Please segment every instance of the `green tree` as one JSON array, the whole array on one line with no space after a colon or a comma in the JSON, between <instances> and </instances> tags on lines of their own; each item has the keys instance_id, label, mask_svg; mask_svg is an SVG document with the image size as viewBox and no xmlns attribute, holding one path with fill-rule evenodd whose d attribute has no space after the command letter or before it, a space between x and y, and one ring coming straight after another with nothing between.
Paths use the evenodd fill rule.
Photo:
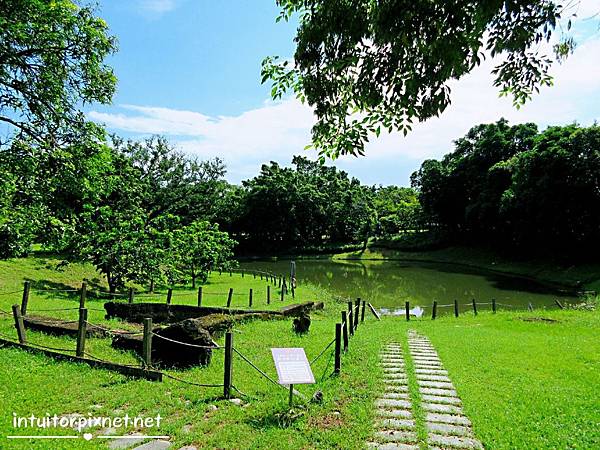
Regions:
<instances>
[{"instance_id":1,"label":"green tree","mask_svg":"<svg viewBox=\"0 0 600 450\"><path fill-rule=\"evenodd\" d=\"M0 121L10 125L22 136L54 148L79 140L82 135L95 130L87 127L80 105L91 102L109 103L115 91L116 79L111 68L104 63L105 58L116 50L116 39L107 34L107 23L95 16L93 7L80 6L70 0L5 0L0 3Z\"/></svg>"},{"instance_id":2,"label":"green tree","mask_svg":"<svg viewBox=\"0 0 600 450\"><path fill-rule=\"evenodd\" d=\"M293 90L299 98L313 107L318 120L312 130L312 144L323 154L333 157L343 154L362 155L370 133L378 135L382 129L410 132L413 121L422 121L440 114L450 103L450 81L464 76L480 64L485 52L503 58L493 71L495 78L494 85L500 88L501 94L512 96L516 105L522 104L542 85L551 84L548 71L553 61L539 50L540 44L549 40L560 18L562 7L549 0L515 0L509 1L487 0L414 1L396 0L376 1L366 0L276 0L282 11L278 20L297 15L299 24L294 40L296 47L293 64L270 57L263 60L262 81L272 80L272 96L279 99L287 90ZM572 49L573 41L569 45L557 45L556 50L563 57Z\"/></svg>"},{"instance_id":3,"label":"green tree","mask_svg":"<svg viewBox=\"0 0 600 450\"><path fill-rule=\"evenodd\" d=\"M229 268L232 264L233 249L236 242L229 238L228 234L219 230L218 225L203 221L196 221L174 232L175 247L177 254L177 265L181 272L192 279L192 287L195 288L198 278L202 284L207 281L209 269L217 268Z\"/></svg>"}]
</instances>

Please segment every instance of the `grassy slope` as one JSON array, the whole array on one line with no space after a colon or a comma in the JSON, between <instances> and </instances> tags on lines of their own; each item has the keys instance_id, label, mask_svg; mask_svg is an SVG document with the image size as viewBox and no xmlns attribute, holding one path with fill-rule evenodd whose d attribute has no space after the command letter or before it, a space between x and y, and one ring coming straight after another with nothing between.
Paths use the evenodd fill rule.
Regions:
<instances>
[{"instance_id":1,"label":"grassy slope","mask_svg":"<svg viewBox=\"0 0 600 450\"><path fill-rule=\"evenodd\" d=\"M367 259L378 260L391 259L429 261L463 264L500 272L511 273L555 284L573 286L580 283L587 289L600 291L600 264L583 264L575 266L565 266L555 262L541 261L518 261L501 257L496 253L483 249L460 247L451 247L439 250L419 251L404 251L379 247L370 247L365 250L361 250L353 252L339 253L333 256L334 259Z\"/></svg>"},{"instance_id":2,"label":"grassy slope","mask_svg":"<svg viewBox=\"0 0 600 450\"><path fill-rule=\"evenodd\" d=\"M168 379L161 383L127 379L120 375L71 363L61 363L12 349L0 349L0 409L6 413L0 424L2 437L14 432L10 421L13 411L20 415L66 414L75 412L113 415L119 409L132 415L142 414L150 416L160 413L165 419L160 431L171 436L175 447L192 444L208 448L361 448L372 432L372 401L381 387L376 353L382 343L393 340L405 343L408 327L414 328L431 338L458 389L479 438L490 448L593 448L600 442L600 341L596 338L600 320L600 312L560 311L538 313L511 313L463 315L458 319L444 317L434 322L427 320L406 322L396 317L377 322L370 317L351 341L350 351L343 359L343 372L339 378L321 377L332 370L328 352L312 367L319 383L298 389L309 396L318 389L324 392L323 405L308 404L302 416L288 427L280 426L279 414L286 411L287 392L270 384L238 357L234 360L234 384L248 396L246 406L240 407L218 398L222 390L190 386ZM297 294L299 300L327 300L326 311L314 315L310 334L304 338L293 335L289 321L255 322L236 327L235 347L275 378L269 347L277 346L303 346L310 360L332 339L334 326L344 305L335 303L327 294L313 287L300 285ZM31 259L0 263L0 292L10 292L26 278L77 287L82 277L94 278L92 268L81 266L58 273L51 269L56 261ZM188 380L205 383L221 383L223 355L215 351L211 367L169 373ZM248 277L214 275L205 290L225 291L230 285L240 291L249 287L264 288L264 283ZM88 350L95 355L115 361L134 363L135 359L130 353L112 350L107 339L89 339ZM76 306L76 297L56 299L34 292L29 308ZM67 348L75 348L74 339L48 336L30 332L30 341ZM52 448L104 448L101 440L83 441L52 441ZM9 442L1 437L0 448L48 448L48 442ZM15 336L10 316L0 316L0 333ZM181 289L174 296L174 302L195 302L195 293ZM20 297L15 295L0 295L0 309L7 311ZM519 318L534 315L558 319L556 323L526 322ZM206 303L223 304L225 298L205 296ZM95 311L91 321L103 322L102 313ZM101 307L100 301L90 300L90 307ZM242 302L248 301L245 295L234 298Z\"/></svg>"}]
</instances>

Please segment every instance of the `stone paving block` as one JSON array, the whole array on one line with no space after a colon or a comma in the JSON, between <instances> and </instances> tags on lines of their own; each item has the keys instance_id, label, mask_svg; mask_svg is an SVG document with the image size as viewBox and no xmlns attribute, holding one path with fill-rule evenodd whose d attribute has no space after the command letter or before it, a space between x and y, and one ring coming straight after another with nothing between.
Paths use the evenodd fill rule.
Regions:
<instances>
[{"instance_id":1,"label":"stone paving block","mask_svg":"<svg viewBox=\"0 0 600 450\"><path fill-rule=\"evenodd\" d=\"M449 424L443 423L431 422L427 422L426 426L428 430L434 433L440 434L462 436L468 436L472 434L472 432L470 428L466 426Z\"/></svg>"},{"instance_id":2,"label":"stone paving block","mask_svg":"<svg viewBox=\"0 0 600 450\"><path fill-rule=\"evenodd\" d=\"M435 422L466 426L471 426L471 422L467 417L460 415L454 415L435 413L426 413L425 419L429 422Z\"/></svg>"},{"instance_id":3,"label":"stone paving block","mask_svg":"<svg viewBox=\"0 0 600 450\"><path fill-rule=\"evenodd\" d=\"M411 429L415 429L415 424L414 420L408 419L400 419L390 418L388 419L382 419L378 421L378 426L385 429L394 429L398 430Z\"/></svg>"},{"instance_id":4,"label":"stone paving block","mask_svg":"<svg viewBox=\"0 0 600 450\"><path fill-rule=\"evenodd\" d=\"M380 417L394 418L409 419L413 417L411 411L407 409L376 409L375 414Z\"/></svg>"},{"instance_id":5,"label":"stone paving block","mask_svg":"<svg viewBox=\"0 0 600 450\"><path fill-rule=\"evenodd\" d=\"M448 375L447 371L443 369L422 369L416 368L415 371L416 374L421 374L444 375Z\"/></svg>"},{"instance_id":6,"label":"stone paving block","mask_svg":"<svg viewBox=\"0 0 600 450\"><path fill-rule=\"evenodd\" d=\"M406 385L388 385L385 387L385 391L392 392L408 392L408 386Z\"/></svg>"},{"instance_id":7,"label":"stone paving block","mask_svg":"<svg viewBox=\"0 0 600 450\"><path fill-rule=\"evenodd\" d=\"M458 406L446 404L433 403L423 402L421 405L422 409L426 411L439 413L450 414L462 414L462 408Z\"/></svg>"},{"instance_id":8,"label":"stone paving block","mask_svg":"<svg viewBox=\"0 0 600 450\"><path fill-rule=\"evenodd\" d=\"M404 368L398 367L385 367L384 369L383 367L383 372L388 373L403 373L405 372Z\"/></svg>"},{"instance_id":9,"label":"stone paving block","mask_svg":"<svg viewBox=\"0 0 600 450\"><path fill-rule=\"evenodd\" d=\"M161 440L153 440L142 445L134 448L133 450L163 450L168 448L172 445L169 441Z\"/></svg>"},{"instance_id":10,"label":"stone paving block","mask_svg":"<svg viewBox=\"0 0 600 450\"><path fill-rule=\"evenodd\" d=\"M148 439L144 437L139 433L135 433L126 437L122 437L114 439L110 439L108 444L108 448L112 450L120 449L124 449L140 443Z\"/></svg>"},{"instance_id":11,"label":"stone paving block","mask_svg":"<svg viewBox=\"0 0 600 450\"><path fill-rule=\"evenodd\" d=\"M392 362L388 362L384 361L380 363L380 366L384 368L387 367L397 367L402 368L404 367L404 363Z\"/></svg>"},{"instance_id":12,"label":"stone paving block","mask_svg":"<svg viewBox=\"0 0 600 450\"><path fill-rule=\"evenodd\" d=\"M442 361L437 357L428 357L418 356L414 356L412 357L413 361L419 362L423 361L424 362L435 362L439 363Z\"/></svg>"},{"instance_id":13,"label":"stone paving block","mask_svg":"<svg viewBox=\"0 0 600 450\"><path fill-rule=\"evenodd\" d=\"M393 373L386 373L385 375L384 382L386 382L386 380L400 380L407 381L407 377L405 373L399 373L395 372Z\"/></svg>"},{"instance_id":14,"label":"stone paving block","mask_svg":"<svg viewBox=\"0 0 600 450\"><path fill-rule=\"evenodd\" d=\"M368 448L372 448L380 450L419 450L419 446L417 445L397 443L386 443L384 444L371 442L366 444Z\"/></svg>"},{"instance_id":15,"label":"stone paving block","mask_svg":"<svg viewBox=\"0 0 600 450\"><path fill-rule=\"evenodd\" d=\"M428 381L418 380L417 382L420 387L426 387L438 389L454 389L453 383L434 381Z\"/></svg>"},{"instance_id":16,"label":"stone paving block","mask_svg":"<svg viewBox=\"0 0 600 450\"><path fill-rule=\"evenodd\" d=\"M385 442L408 443L416 443L417 439L416 433L411 431L389 430L381 430L383 431L378 431L374 434L377 439Z\"/></svg>"},{"instance_id":17,"label":"stone paving block","mask_svg":"<svg viewBox=\"0 0 600 450\"><path fill-rule=\"evenodd\" d=\"M411 406L411 402L406 400L384 399L380 399L376 400L375 405L380 408L410 408Z\"/></svg>"},{"instance_id":18,"label":"stone paving block","mask_svg":"<svg viewBox=\"0 0 600 450\"><path fill-rule=\"evenodd\" d=\"M408 393L406 392L385 392L382 396L382 398L389 399L402 399L409 400L410 398Z\"/></svg>"},{"instance_id":19,"label":"stone paving block","mask_svg":"<svg viewBox=\"0 0 600 450\"><path fill-rule=\"evenodd\" d=\"M438 403L454 405L456 406L461 405L461 401L458 397L440 396L421 394L421 400L426 402L433 403Z\"/></svg>"},{"instance_id":20,"label":"stone paving block","mask_svg":"<svg viewBox=\"0 0 600 450\"><path fill-rule=\"evenodd\" d=\"M428 381L437 381L441 382L452 383L451 382L450 378L444 375L421 374L420 374L416 374L416 378L419 380Z\"/></svg>"},{"instance_id":21,"label":"stone paving block","mask_svg":"<svg viewBox=\"0 0 600 450\"><path fill-rule=\"evenodd\" d=\"M424 387L420 387L419 390L421 394L434 395L456 397L458 396L456 391L451 389L439 389Z\"/></svg>"},{"instance_id":22,"label":"stone paving block","mask_svg":"<svg viewBox=\"0 0 600 450\"><path fill-rule=\"evenodd\" d=\"M483 449L483 447L479 441L473 438L465 437L447 436L436 434L430 434L428 440L429 443L444 446L465 449Z\"/></svg>"}]
</instances>

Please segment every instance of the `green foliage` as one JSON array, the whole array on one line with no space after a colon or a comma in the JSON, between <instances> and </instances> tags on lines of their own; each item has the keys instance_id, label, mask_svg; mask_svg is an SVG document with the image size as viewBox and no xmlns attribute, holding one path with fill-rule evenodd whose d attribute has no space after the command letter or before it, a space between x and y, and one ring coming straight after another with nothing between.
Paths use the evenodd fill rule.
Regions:
<instances>
[{"instance_id":1,"label":"green foliage","mask_svg":"<svg viewBox=\"0 0 600 450\"><path fill-rule=\"evenodd\" d=\"M432 227L448 230L457 237L476 242L491 242L509 249L534 250L565 256L593 256L588 252L600 244L600 217L597 213L600 203L600 128L595 125L585 129L577 126L551 127L539 134L534 124L511 126L503 119L494 124L476 126L464 137L456 141L455 150L440 161L428 160L411 177L413 186L419 190L419 199Z\"/></svg>"},{"instance_id":2,"label":"green foliage","mask_svg":"<svg viewBox=\"0 0 600 450\"><path fill-rule=\"evenodd\" d=\"M0 5L0 120L14 127L21 136L53 148L76 142L92 130L86 125L84 114L80 110L82 103L94 102L109 103L115 90L116 79L111 68L104 63L104 59L116 50L116 39L108 35L108 25L94 14L94 8L87 6L80 6L69 0L3 0Z\"/></svg>"},{"instance_id":3,"label":"green foliage","mask_svg":"<svg viewBox=\"0 0 600 450\"><path fill-rule=\"evenodd\" d=\"M312 144L323 154L333 157L345 154L362 155L370 134L379 135L382 129L409 132L413 123L439 115L450 103L450 81L464 76L480 64L485 52L503 58L493 71L495 84L503 95L512 95L515 105L520 106L542 85L552 84L548 71L552 61L539 51L539 45L549 40L560 17L560 6L549 0L499 2L495 0L462 0L427 2L409 2L398 0L375 2L370 0L344 1L310 0L277 0L282 11L278 20L298 15L299 23L295 40L296 48L293 64L270 57L263 60L262 81L272 80L272 98L279 98L291 89L302 100L313 106L318 119L312 130ZM569 52L563 51L559 54L563 57Z\"/></svg>"},{"instance_id":4,"label":"green foliage","mask_svg":"<svg viewBox=\"0 0 600 450\"><path fill-rule=\"evenodd\" d=\"M373 203L377 216L377 222L375 232L375 236L387 237L410 230L414 230L420 227L421 211L417 193L414 189L394 186L377 188L373 198Z\"/></svg>"},{"instance_id":5,"label":"green foliage","mask_svg":"<svg viewBox=\"0 0 600 450\"><path fill-rule=\"evenodd\" d=\"M218 225L203 221L196 221L176 231L174 238L178 264L180 270L191 278L193 288L198 278L202 284L207 281L209 270L216 268L228 269L231 265L230 260L233 255L233 248L235 243L225 232L219 231Z\"/></svg>"},{"instance_id":6,"label":"green foliage","mask_svg":"<svg viewBox=\"0 0 600 450\"><path fill-rule=\"evenodd\" d=\"M370 188L361 185L357 179L349 178L346 172L297 156L292 161L295 168L281 167L273 161L270 165L263 165L258 176L243 183L245 191L243 202L243 213L238 222L234 225L240 238L246 237L246 245L262 251L284 249L299 245L305 246L329 243L348 243L366 240L373 225L374 217Z\"/></svg>"}]
</instances>

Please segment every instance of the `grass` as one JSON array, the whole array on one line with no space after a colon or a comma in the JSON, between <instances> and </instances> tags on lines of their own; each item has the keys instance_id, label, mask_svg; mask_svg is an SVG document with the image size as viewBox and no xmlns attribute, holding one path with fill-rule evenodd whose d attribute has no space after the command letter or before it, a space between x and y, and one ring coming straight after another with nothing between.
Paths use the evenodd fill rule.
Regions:
<instances>
[{"instance_id":1,"label":"grass","mask_svg":"<svg viewBox=\"0 0 600 450\"><path fill-rule=\"evenodd\" d=\"M192 386L168 379L161 383L129 379L112 372L64 362L10 348L0 348L0 410L5 413L0 423L0 448L48 449L48 441L7 441L5 435L26 433L12 427L12 412L20 416L73 413L115 416L125 414L164 417L160 430L150 430L170 436L174 448L192 444L200 448L362 448L373 432L373 401L382 388L377 352L385 342L398 341L406 348L407 331L412 328L431 338L461 397L476 434L487 448L595 448L600 441L600 343L597 332L600 326L599 311L559 311L464 314L457 319L446 315L436 320L405 321L398 317L386 317L379 323L369 315L350 342L350 351L343 356L341 376L329 377L332 370L331 348L312 366L318 383L297 387L309 399L318 389L324 393L321 405L297 399L293 415L287 411L287 391L268 382L236 355L234 359L233 384L244 393L242 407L221 398L222 389ZM339 313L346 306L318 288L300 283L296 300L324 300L325 310L314 314L309 335L295 336L288 320L246 323L234 329L234 346L272 377L276 378L269 348L274 347L303 347L311 360L332 340ZM49 257L0 262L0 294L19 289L26 278L35 286L77 287L84 277L94 286L103 287L103 281L87 266L75 266L56 272L57 259ZM265 307L260 290L266 288L264 282L247 277L213 274L204 289L220 295L205 295L205 304L224 304L229 286L244 295L234 296L234 307L247 303L247 289L254 287L256 309ZM223 354L215 350L210 367L167 372L190 382L222 384ZM138 362L131 353L113 349L108 339L88 339L87 350L100 358L131 364ZM29 308L77 307L77 293L64 293L56 297L46 292L32 292ZM31 342L74 350L75 339L28 332ZM51 448L105 448L106 443L99 439L52 442ZM195 291L185 287L174 292L173 303L196 303ZM12 304L20 302L20 293L0 295L0 310L9 311ZM0 315L0 333L16 337L10 316ZM102 311L90 311L90 321L123 328L125 323L104 320ZM103 301L91 297L87 305L100 310ZM552 322L521 320L530 317L556 320ZM424 449L424 436L421 416L419 436ZM76 311L64 311L60 316L75 317ZM418 398L414 385L410 393ZM27 431L42 435L44 430ZM280 307L278 299L270 307ZM131 428L118 434L137 430Z\"/></svg>"}]
</instances>

